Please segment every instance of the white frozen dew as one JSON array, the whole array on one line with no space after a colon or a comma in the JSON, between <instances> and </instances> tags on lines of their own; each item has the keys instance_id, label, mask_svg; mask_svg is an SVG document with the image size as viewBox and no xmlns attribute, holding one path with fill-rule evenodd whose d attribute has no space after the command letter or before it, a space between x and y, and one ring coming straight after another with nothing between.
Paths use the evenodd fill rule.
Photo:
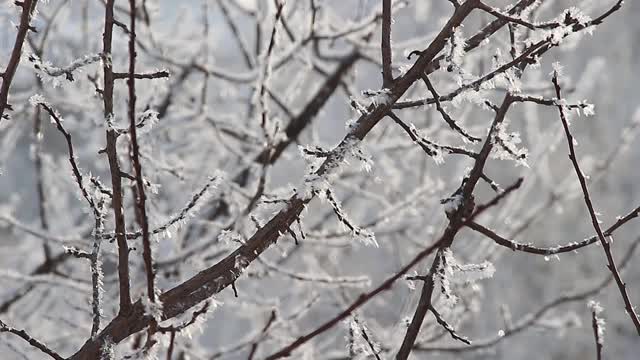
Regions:
<instances>
[{"instance_id":1,"label":"white frozen dew","mask_svg":"<svg viewBox=\"0 0 640 360\"><path fill-rule=\"evenodd\" d=\"M594 105L589 103L583 102L582 104L584 105L583 110L583 114L586 116L591 116L595 115L595 107Z\"/></svg>"},{"instance_id":2,"label":"white frozen dew","mask_svg":"<svg viewBox=\"0 0 640 360\"><path fill-rule=\"evenodd\" d=\"M303 188L301 193L304 198L308 199L316 195L323 197L325 192L330 189L332 183L337 179L344 169L346 165L350 165L351 161L360 163L362 169L366 171L371 171L372 161L369 156L360 146L361 141L356 138L351 138L344 141L329 153L324 164L324 173L320 175L316 173L309 174L305 176Z\"/></svg>"},{"instance_id":3,"label":"white frozen dew","mask_svg":"<svg viewBox=\"0 0 640 360\"><path fill-rule=\"evenodd\" d=\"M562 15L558 18L565 18L567 14L568 15L572 18L577 20L580 25L586 25L592 20L591 17L585 14L578 8L574 6L573 6L568 9L564 11Z\"/></svg>"},{"instance_id":4,"label":"white frozen dew","mask_svg":"<svg viewBox=\"0 0 640 360\"><path fill-rule=\"evenodd\" d=\"M593 300L590 300L587 305L588 305L589 308L598 315L604 310L600 304L600 303Z\"/></svg>"},{"instance_id":5,"label":"white frozen dew","mask_svg":"<svg viewBox=\"0 0 640 360\"><path fill-rule=\"evenodd\" d=\"M245 256L241 255L237 255L235 258L234 268L240 273L250 264L250 262Z\"/></svg>"},{"instance_id":6,"label":"white frozen dew","mask_svg":"<svg viewBox=\"0 0 640 360\"><path fill-rule=\"evenodd\" d=\"M560 63L561 62L553 62L552 65L553 72L549 75L556 76L559 78L563 76L564 68ZM561 104L559 105L564 105L562 104Z\"/></svg>"},{"instance_id":7,"label":"white frozen dew","mask_svg":"<svg viewBox=\"0 0 640 360\"><path fill-rule=\"evenodd\" d=\"M345 129L349 131L353 130L357 125L357 118L349 118L345 123Z\"/></svg>"},{"instance_id":8,"label":"white frozen dew","mask_svg":"<svg viewBox=\"0 0 640 360\"><path fill-rule=\"evenodd\" d=\"M147 185L151 192L155 195L159 194L159 189L160 189L162 185L158 183L154 183L148 182Z\"/></svg>"},{"instance_id":9,"label":"white frozen dew","mask_svg":"<svg viewBox=\"0 0 640 360\"><path fill-rule=\"evenodd\" d=\"M461 205L463 201L463 196L460 194L458 194L444 200L443 204L445 212L445 213L449 214L453 214Z\"/></svg>"},{"instance_id":10,"label":"white frozen dew","mask_svg":"<svg viewBox=\"0 0 640 360\"><path fill-rule=\"evenodd\" d=\"M218 241L223 244L228 245L233 243L237 243L244 244L245 242L242 236L238 233L234 231L228 230L222 230L218 237Z\"/></svg>"},{"instance_id":11,"label":"white frozen dew","mask_svg":"<svg viewBox=\"0 0 640 360\"><path fill-rule=\"evenodd\" d=\"M604 334L606 322L603 318L599 316L602 313L603 309L599 302L590 300L587 305L595 315L596 323L595 325L598 336L597 338L598 344L602 345L604 341Z\"/></svg>"},{"instance_id":12,"label":"white frozen dew","mask_svg":"<svg viewBox=\"0 0 640 360\"><path fill-rule=\"evenodd\" d=\"M459 71L462 70L463 61L465 53L466 40L464 38L463 33L461 29L463 25L461 25L453 30L453 36L451 37L444 50L444 53L447 54L447 58L446 58L455 69Z\"/></svg>"},{"instance_id":13,"label":"white frozen dew","mask_svg":"<svg viewBox=\"0 0 640 360\"><path fill-rule=\"evenodd\" d=\"M406 282L408 288L412 291L416 290L416 284L414 280L407 279L412 276L416 276L418 275L416 271L413 271L415 272L411 275L405 276L407 277Z\"/></svg>"},{"instance_id":14,"label":"white frozen dew","mask_svg":"<svg viewBox=\"0 0 640 360\"><path fill-rule=\"evenodd\" d=\"M145 315L151 316L156 322L160 322L162 319L163 309L163 305L157 297L153 303L147 296L143 296L141 300L143 307Z\"/></svg>"},{"instance_id":15,"label":"white frozen dew","mask_svg":"<svg viewBox=\"0 0 640 360\"><path fill-rule=\"evenodd\" d=\"M352 236L358 241L362 243L366 246L373 246L377 248L379 247L379 245L377 241L374 233L368 230L357 228L359 229L353 231Z\"/></svg>"},{"instance_id":16,"label":"white frozen dew","mask_svg":"<svg viewBox=\"0 0 640 360\"><path fill-rule=\"evenodd\" d=\"M100 349L100 360L114 360L116 359L115 348L115 344L109 336L106 336L103 343Z\"/></svg>"},{"instance_id":17,"label":"white frozen dew","mask_svg":"<svg viewBox=\"0 0 640 360\"><path fill-rule=\"evenodd\" d=\"M60 68L53 66L50 62L44 61L44 62L40 59L34 54L29 55L29 59L33 64L35 68L42 71L48 75L54 77L61 76L67 74L67 75L71 81L73 78L70 74L74 71L82 67L102 60L102 54L92 54L86 55L71 62L68 66Z\"/></svg>"},{"instance_id":18,"label":"white frozen dew","mask_svg":"<svg viewBox=\"0 0 640 360\"><path fill-rule=\"evenodd\" d=\"M158 117L159 113L157 111L149 109L138 115L139 121L138 126L141 130L138 134L145 134L149 132L159 121Z\"/></svg>"},{"instance_id":19,"label":"white frozen dew","mask_svg":"<svg viewBox=\"0 0 640 360\"><path fill-rule=\"evenodd\" d=\"M458 298L452 291L450 279L453 274L453 268L451 264L452 262L456 262L451 253L450 249L445 249L442 254L442 258L434 276L434 280L439 281L444 298L443 302L445 306L451 308L458 302Z\"/></svg>"},{"instance_id":20,"label":"white frozen dew","mask_svg":"<svg viewBox=\"0 0 640 360\"><path fill-rule=\"evenodd\" d=\"M475 284L477 281L493 277L495 270L494 265L488 261L478 264L459 264L449 247L443 250L440 264L434 277L440 282L442 291L445 298L445 305L452 306L457 302L457 297L452 290L452 285L461 284Z\"/></svg>"},{"instance_id":21,"label":"white frozen dew","mask_svg":"<svg viewBox=\"0 0 640 360\"><path fill-rule=\"evenodd\" d=\"M495 273L496 269L492 263L488 261L484 261L483 263L477 264L472 264L458 265L458 271L454 273L456 281L460 281L466 283L472 283L481 280L493 277Z\"/></svg>"},{"instance_id":22,"label":"white frozen dew","mask_svg":"<svg viewBox=\"0 0 640 360\"><path fill-rule=\"evenodd\" d=\"M366 326L353 317L349 320L345 320L344 324L348 327L350 336L347 340L350 348L350 353L356 355L354 358L362 359L374 356L380 351L380 345L371 339L371 333ZM365 333L369 338L368 342L364 337Z\"/></svg>"},{"instance_id":23,"label":"white frozen dew","mask_svg":"<svg viewBox=\"0 0 640 360\"><path fill-rule=\"evenodd\" d=\"M47 103L43 95L39 94L35 94L30 97L29 102L33 107L37 106L41 104L47 104Z\"/></svg>"},{"instance_id":24,"label":"white frozen dew","mask_svg":"<svg viewBox=\"0 0 640 360\"><path fill-rule=\"evenodd\" d=\"M384 89L377 91L368 90L364 93L370 93L373 95L368 96L368 98L372 104L376 106L381 105L388 105L392 102L390 89Z\"/></svg>"},{"instance_id":25,"label":"white frozen dew","mask_svg":"<svg viewBox=\"0 0 640 360\"><path fill-rule=\"evenodd\" d=\"M525 148L519 148L516 146L522 142L519 132L507 132L508 121L506 120L502 123L497 125L495 134L494 143L495 141L490 157L502 160L510 159L515 160L517 166L523 166L528 168L529 166L526 160L528 156L528 150Z\"/></svg>"}]
</instances>

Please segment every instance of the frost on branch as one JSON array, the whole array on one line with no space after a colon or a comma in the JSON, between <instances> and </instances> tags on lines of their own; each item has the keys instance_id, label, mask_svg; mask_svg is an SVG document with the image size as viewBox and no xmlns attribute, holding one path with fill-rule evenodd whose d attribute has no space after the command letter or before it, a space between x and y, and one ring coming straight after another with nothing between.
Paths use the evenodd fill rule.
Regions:
<instances>
[{"instance_id":1,"label":"frost on branch","mask_svg":"<svg viewBox=\"0 0 640 360\"><path fill-rule=\"evenodd\" d=\"M592 313L592 319L593 317L592 325L594 329L597 344L600 346L604 346L605 319L600 316L603 310L599 302L598 302L592 300L588 302L588 306Z\"/></svg>"},{"instance_id":2,"label":"frost on branch","mask_svg":"<svg viewBox=\"0 0 640 360\"><path fill-rule=\"evenodd\" d=\"M493 138L495 145L492 150L491 156L500 160L511 159L515 161L518 166L522 166L529 167L526 161L528 154L528 150L525 148L518 148L518 146L522 141L518 132L507 132L508 121L505 118L505 121L497 125L494 137Z\"/></svg>"},{"instance_id":3,"label":"frost on branch","mask_svg":"<svg viewBox=\"0 0 640 360\"><path fill-rule=\"evenodd\" d=\"M100 349L100 360L116 360L115 344L114 343L111 338L107 336L104 340Z\"/></svg>"},{"instance_id":4,"label":"frost on branch","mask_svg":"<svg viewBox=\"0 0 640 360\"><path fill-rule=\"evenodd\" d=\"M371 332L367 327L357 316L354 316L350 319L345 319L344 323L348 329L349 333L348 338L347 336L349 354L354 358L361 359L372 357L377 357L381 350L380 344L372 340L371 336Z\"/></svg>"},{"instance_id":5,"label":"frost on branch","mask_svg":"<svg viewBox=\"0 0 640 360\"><path fill-rule=\"evenodd\" d=\"M326 159L323 165L324 170L320 175L312 164L310 170L314 172L306 176L304 180L304 187L302 193L304 199L308 199L316 195L325 193L330 188L332 183L337 179L347 166L351 165L351 162L359 163L361 170L370 171L372 166L372 161L370 157L361 147L361 141L355 138L350 138L345 140L332 151L328 152L322 150L311 154L317 157L320 153ZM307 152L306 148L302 148L303 154L308 155L313 151Z\"/></svg>"},{"instance_id":6,"label":"frost on branch","mask_svg":"<svg viewBox=\"0 0 640 360\"><path fill-rule=\"evenodd\" d=\"M218 236L218 241L223 244L228 245L235 243L244 244L245 242L244 237L243 239L242 235L235 231L229 230L222 230Z\"/></svg>"},{"instance_id":7,"label":"frost on branch","mask_svg":"<svg viewBox=\"0 0 640 360\"><path fill-rule=\"evenodd\" d=\"M448 307L452 307L457 303L458 298L454 293L452 289L454 285L468 284L477 282L477 281L493 277L495 270L493 264L488 261L478 264L459 264L454 257L450 248L446 248L438 254L440 260L434 275L434 281L440 284L441 291L444 297L444 302Z\"/></svg>"},{"instance_id":8,"label":"frost on branch","mask_svg":"<svg viewBox=\"0 0 640 360\"><path fill-rule=\"evenodd\" d=\"M351 105L361 114L368 114L371 107L384 106L389 105L393 102L392 95L390 89L373 90L369 89L361 91L364 98L351 97L350 101Z\"/></svg>"},{"instance_id":9,"label":"frost on branch","mask_svg":"<svg viewBox=\"0 0 640 360\"><path fill-rule=\"evenodd\" d=\"M151 233L157 237L163 235L167 238L171 238L173 232L177 231L188 223L189 219L194 218L207 201L215 194L214 190L218 190L221 186L226 178L226 174L222 171L216 171L208 180L201 190L194 194L189 202L183 207L179 213L171 217L161 225L154 229ZM141 236L142 232L138 231L131 235L133 238Z\"/></svg>"},{"instance_id":10,"label":"frost on branch","mask_svg":"<svg viewBox=\"0 0 640 360\"><path fill-rule=\"evenodd\" d=\"M591 22L591 18L576 7L570 7L556 17L553 21L549 23L554 25L542 29L538 29L532 32L531 36L524 42L527 47L535 43L548 39L554 45L560 45L570 35L578 38L574 39L577 40L581 37L581 33L592 35L595 28L594 26L589 26L584 29L584 32L578 32L574 31L574 25L586 26ZM575 46L577 42L573 42L571 45Z\"/></svg>"},{"instance_id":11,"label":"frost on branch","mask_svg":"<svg viewBox=\"0 0 640 360\"><path fill-rule=\"evenodd\" d=\"M158 117L159 113L157 111L149 109L138 115L139 120L135 126L143 131L137 133L138 135L145 134L149 132L159 121Z\"/></svg>"},{"instance_id":12,"label":"frost on branch","mask_svg":"<svg viewBox=\"0 0 640 360\"><path fill-rule=\"evenodd\" d=\"M344 141L333 150L329 152L319 149L302 148L303 155L307 155L311 154L316 157L320 156L326 159L318 171L314 171L313 164L310 169L313 173L305 177L302 195L304 199L309 199L316 195L322 200L327 200L332 207L339 221L352 232L352 235L366 245L379 246L372 231L360 228L349 219L335 196L331 187L332 183L336 180L345 168L355 162L360 164L361 170L370 171L372 162L370 158L363 150L360 146L360 141L355 138L351 138Z\"/></svg>"},{"instance_id":13,"label":"frost on branch","mask_svg":"<svg viewBox=\"0 0 640 360\"><path fill-rule=\"evenodd\" d=\"M457 194L453 196L452 197L441 200L442 205L443 203L445 213L448 215L451 215L457 211L462 204L463 200L463 196L461 194Z\"/></svg>"},{"instance_id":14,"label":"frost on branch","mask_svg":"<svg viewBox=\"0 0 640 360\"><path fill-rule=\"evenodd\" d=\"M449 38L447 45L444 50L446 55L445 60L448 64L446 68L448 72L458 71L458 72L462 71L463 59L464 59L466 42L461 29L462 25L453 30L453 36Z\"/></svg>"},{"instance_id":15,"label":"frost on branch","mask_svg":"<svg viewBox=\"0 0 640 360\"><path fill-rule=\"evenodd\" d=\"M39 94L35 94L30 97L29 102L34 107L39 105L40 104L47 104L47 103L43 95Z\"/></svg>"},{"instance_id":16,"label":"frost on branch","mask_svg":"<svg viewBox=\"0 0 640 360\"><path fill-rule=\"evenodd\" d=\"M28 55L28 59L33 65L34 69L41 71L51 77L58 77L64 75L67 80L71 82L75 80L73 72L83 67L101 60L102 58L102 54L96 54L86 55L73 61L65 67L56 67L48 61L43 61L35 54ZM39 76L44 80L47 79L41 76Z\"/></svg>"},{"instance_id":17,"label":"frost on branch","mask_svg":"<svg viewBox=\"0 0 640 360\"><path fill-rule=\"evenodd\" d=\"M157 297L155 302L151 302L147 296L142 296L141 300L144 310L144 314L152 317L156 322L160 322L162 319L163 309L163 305Z\"/></svg>"}]
</instances>

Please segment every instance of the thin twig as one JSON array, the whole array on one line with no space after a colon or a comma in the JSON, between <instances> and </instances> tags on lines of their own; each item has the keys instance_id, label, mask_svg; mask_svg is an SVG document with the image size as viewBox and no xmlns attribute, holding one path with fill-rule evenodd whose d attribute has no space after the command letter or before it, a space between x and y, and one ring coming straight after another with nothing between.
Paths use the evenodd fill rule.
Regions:
<instances>
[{"instance_id":1,"label":"thin twig","mask_svg":"<svg viewBox=\"0 0 640 360\"><path fill-rule=\"evenodd\" d=\"M631 319L637 331L640 336L640 322L634 308L627 291L626 286L617 269L611 249L611 242L607 240L601 228L594 208L591 199L586 181L578 163L574 145L574 139L569 128L569 124L565 114L564 107L558 104L558 109L566 137L570 154L569 156L580 184L591 220L593 226L596 232L606 256L609 269L614 277L624 302L626 311L628 315ZM557 98L561 100L561 90L558 79L558 72L555 70L552 81L555 88Z\"/></svg>"},{"instance_id":2,"label":"thin twig","mask_svg":"<svg viewBox=\"0 0 640 360\"><path fill-rule=\"evenodd\" d=\"M0 121L7 117L4 113L6 109L12 109L8 102L9 90L14 76L20 61L22 53L22 48L29 30L34 30L30 23L33 14L36 8L37 0L25 0L20 2L16 1L16 5L22 7L22 11L14 45L9 61L5 70L0 74L2 78L2 84L0 88Z\"/></svg>"},{"instance_id":3,"label":"thin twig","mask_svg":"<svg viewBox=\"0 0 640 360\"><path fill-rule=\"evenodd\" d=\"M27 332L23 330L19 330L9 326L0 319L0 332L8 332L13 334L21 338L27 342L34 347L38 349L52 358L56 360L64 360L64 358L48 347L43 343L37 340L30 336Z\"/></svg>"}]
</instances>

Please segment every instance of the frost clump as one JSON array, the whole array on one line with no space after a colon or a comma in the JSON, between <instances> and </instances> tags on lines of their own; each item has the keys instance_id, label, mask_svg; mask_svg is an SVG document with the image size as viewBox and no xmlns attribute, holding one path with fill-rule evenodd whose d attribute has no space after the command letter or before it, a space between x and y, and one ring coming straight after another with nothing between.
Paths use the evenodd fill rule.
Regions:
<instances>
[{"instance_id":1,"label":"frost clump","mask_svg":"<svg viewBox=\"0 0 640 360\"><path fill-rule=\"evenodd\" d=\"M461 206L463 201L463 197L460 193L449 198L443 200L442 202L446 214L452 214Z\"/></svg>"},{"instance_id":2,"label":"frost clump","mask_svg":"<svg viewBox=\"0 0 640 360\"><path fill-rule=\"evenodd\" d=\"M46 101L43 95L39 94L35 94L30 97L29 102L33 107L37 106L41 104L46 104Z\"/></svg>"},{"instance_id":3,"label":"frost clump","mask_svg":"<svg viewBox=\"0 0 640 360\"><path fill-rule=\"evenodd\" d=\"M602 317L598 316L602 313L603 309L599 302L598 302L592 300L588 302L588 306L591 310L593 314L595 323L593 324L596 329L597 336L596 338L598 344L603 345L604 341L605 321Z\"/></svg>"},{"instance_id":4,"label":"frost clump","mask_svg":"<svg viewBox=\"0 0 640 360\"><path fill-rule=\"evenodd\" d=\"M444 304L452 308L457 302L458 298L453 292L452 285L467 284L472 284L480 280L493 277L495 270L494 265L488 261L478 264L459 264L449 247L439 253L440 259L438 266L434 275L434 280L440 284L441 290L444 297Z\"/></svg>"},{"instance_id":5,"label":"frost clump","mask_svg":"<svg viewBox=\"0 0 640 360\"><path fill-rule=\"evenodd\" d=\"M143 307L145 315L151 316L156 322L160 322L162 320L163 310L163 304L156 297L155 302L151 302L148 297L144 296L141 300Z\"/></svg>"}]
</instances>

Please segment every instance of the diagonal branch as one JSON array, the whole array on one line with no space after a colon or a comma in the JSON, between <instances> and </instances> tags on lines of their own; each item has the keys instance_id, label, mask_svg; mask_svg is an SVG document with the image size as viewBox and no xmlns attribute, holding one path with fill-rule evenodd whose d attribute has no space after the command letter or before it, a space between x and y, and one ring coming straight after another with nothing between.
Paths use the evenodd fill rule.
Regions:
<instances>
[{"instance_id":1,"label":"diagonal branch","mask_svg":"<svg viewBox=\"0 0 640 360\"><path fill-rule=\"evenodd\" d=\"M13 334L21 338L27 342L34 347L38 349L52 358L56 360L63 360L65 359L48 347L46 345L30 336L27 332L23 330L19 330L9 326L0 319L0 333L4 332L8 332Z\"/></svg>"},{"instance_id":2,"label":"diagonal branch","mask_svg":"<svg viewBox=\"0 0 640 360\"><path fill-rule=\"evenodd\" d=\"M129 250L125 235L126 231L125 215L123 210L124 200L122 189L122 177L117 150L117 139L118 135L115 129L109 126L106 132L106 152L108 158L112 189L112 205L114 217L116 238L118 249L119 306L120 313L127 314L131 309L131 304L129 263ZM111 60L114 19L114 0L108 0L105 4L105 14L103 40L103 53L107 60L103 62L104 81L103 94L104 111L105 121L109 124L113 116L114 75Z\"/></svg>"},{"instance_id":3,"label":"diagonal branch","mask_svg":"<svg viewBox=\"0 0 640 360\"><path fill-rule=\"evenodd\" d=\"M240 272L244 269L277 240L282 233L295 222L306 205L311 201L312 197L301 199L293 196L286 208L279 212L253 235L248 241L215 265L203 270L188 280L161 295L163 305L163 319L173 318L231 285L237 278ZM347 145L364 139L367 135L389 111L393 102L398 100L420 76L424 70L443 48L456 27L460 25L473 9L477 0L469 0L459 7L440 32L405 75L397 79L389 91L390 102L372 105L369 112L362 115L337 148L344 149ZM148 326L150 322L149 316L145 316L143 304L139 301L133 305L128 313L122 312L94 339L89 339L70 359L95 359L105 339L110 338L112 342L117 343ZM322 176L331 171L335 165L341 163L346 155L344 152L333 152L316 172L316 176ZM395 277L378 289L378 293L388 287L396 279ZM414 265L433 250L426 251L409 266ZM323 332L332 327L333 323L322 327L319 332ZM354 305L356 309L367 301L363 301ZM313 337L313 335L300 343L304 343ZM299 344L290 349L297 348ZM348 316L348 312L343 316Z\"/></svg>"},{"instance_id":4,"label":"diagonal branch","mask_svg":"<svg viewBox=\"0 0 640 360\"><path fill-rule=\"evenodd\" d=\"M476 222L469 222L466 226L486 236L491 239L497 244L508 248L514 251L518 251L545 256L552 255L574 251L592 244L598 242L598 236L593 236L578 242L573 242L563 246L548 247L548 248L539 247L524 243L519 243L513 240L505 238L494 231ZM611 236L617 229L630 220L638 216L640 210L639 206L624 217L619 217L617 221L603 232L605 237Z\"/></svg>"},{"instance_id":5,"label":"diagonal branch","mask_svg":"<svg viewBox=\"0 0 640 360\"><path fill-rule=\"evenodd\" d=\"M569 124L565 114L564 107L558 104L560 117L566 137L570 154L569 156L580 184L591 220L593 226L601 243L607 259L609 269L614 277L624 302L626 311L633 323L639 336L640 334L640 322L627 292L626 285L622 279L617 269L611 250L611 242L607 240L601 228L591 199L586 181L578 163L574 145L574 139L569 128ZM561 100L561 90L558 79L557 69L554 73L552 81L555 88L557 98Z\"/></svg>"},{"instance_id":6,"label":"diagonal branch","mask_svg":"<svg viewBox=\"0 0 640 360\"><path fill-rule=\"evenodd\" d=\"M445 110L441 103L440 98L435 88L431 82L426 74L422 74L422 79L425 84L432 95L437 109L445 121L452 129L458 132L470 141L473 142L477 142L481 140L480 138L469 135L468 133L457 124Z\"/></svg>"},{"instance_id":7,"label":"diagonal branch","mask_svg":"<svg viewBox=\"0 0 640 360\"><path fill-rule=\"evenodd\" d=\"M8 116L4 115L5 109L12 109L8 102L9 90L14 76L20 61L22 53L22 48L29 30L35 30L30 24L31 19L36 8L37 0L25 0L21 2L16 1L15 5L22 7L22 11L15 42L8 64L4 72L0 73L2 80L2 84L0 88L0 121Z\"/></svg>"}]
</instances>

